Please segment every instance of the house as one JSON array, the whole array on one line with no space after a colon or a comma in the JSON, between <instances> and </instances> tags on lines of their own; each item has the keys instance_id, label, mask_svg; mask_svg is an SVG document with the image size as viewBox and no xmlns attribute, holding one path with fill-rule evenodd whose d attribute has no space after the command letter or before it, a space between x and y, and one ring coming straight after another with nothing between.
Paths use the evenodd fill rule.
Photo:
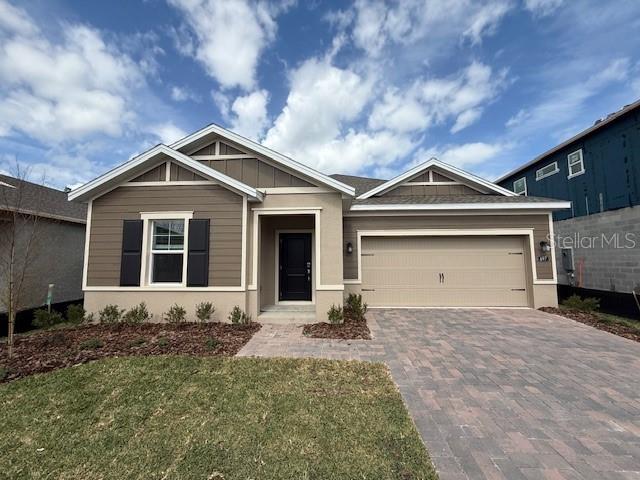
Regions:
<instances>
[{"instance_id":1,"label":"house","mask_svg":"<svg viewBox=\"0 0 640 480\"><path fill-rule=\"evenodd\" d=\"M640 288L640 211L637 207L640 203L640 100L598 121L594 125L498 179L496 183L521 195L546 196L571 201L571 209L554 211L559 281L562 295L576 294L600 297L605 308L622 313L637 314L637 308L631 294L634 288Z\"/></svg>"},{"instance_id":2,"label":"house","mask_svg":"<svg viewBox=\"0 0 640 480\"><path fill-rule=\"evenodd\" d=\"M531 306L556 305L556 270L546 251L552 230L551 211L569 207L568 202L521 196L434 158L388 181L341 175L327 176L288 157L216 125L210 125L169 146L159 145L69 193L69 199L88 203L88 219L83 284L86 310L96 312L108 303L128 308L144 300L155 315L160 315L176 302L184 307L192 318L197 302L213 301L222 320L236 304L259 321L290 319L309 321L324 320L331 304L341 305L348 292L362 293L369 306Z\"/></svg>"},{"instance_id":3,"label":"house","mask_svg":"<svg viewBox=\"0 0 640 480\"><path fill-rule=\"evenodd\" d=\"M14 279L18 279L24 272L24 282L18 304L22 311L45 305L51 284L52 301L54 305L83 299L82 275L86 217L86 205L67 202L67 193L6 175L0 175L0 314L6 313L8 309L5 299L9 281L9 259L11 244L15 244Z\"/></svg>"}]
</instances>

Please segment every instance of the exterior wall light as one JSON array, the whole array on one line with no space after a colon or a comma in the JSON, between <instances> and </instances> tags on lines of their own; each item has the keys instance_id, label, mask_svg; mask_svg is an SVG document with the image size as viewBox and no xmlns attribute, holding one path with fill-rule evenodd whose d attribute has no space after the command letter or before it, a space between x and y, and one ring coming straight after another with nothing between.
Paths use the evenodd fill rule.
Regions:
<instances>
[{"instance_id":1,"label":"exterior wall light","mask_svg":"<svg viewBox=\"0 0 640 480\"><path fill-rule=\"evenodd\" d=\"M346 246L346 250L347 254L352 254L353 252L353 246L351 242L348 242Z\"/></svg>"},{"instance_id":2,"label":"exterior wall light","mask_svg":"<svg viewBox=\"0 0 640 480\"><path fill-rule=\"evenodd\" d=\"M540 248L543 253L547 253L551 251L551 247L549 243L545 241L540 241Z\"/></svg>"}]
</instances>

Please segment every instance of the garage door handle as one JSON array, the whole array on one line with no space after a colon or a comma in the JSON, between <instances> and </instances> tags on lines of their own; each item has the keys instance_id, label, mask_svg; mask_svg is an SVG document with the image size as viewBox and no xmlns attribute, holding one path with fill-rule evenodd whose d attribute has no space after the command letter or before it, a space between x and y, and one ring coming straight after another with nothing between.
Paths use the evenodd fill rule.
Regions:
<instances>
[{"instance_id":1,"label":"garage door handle","mask_svg":"<svg viewBox=\"0 0 640 480\"><path fill-rule=\"evenodd\" d=\"M526 289L524 288L513 288L510 290L515 291L526 291Z\"/></svg>"},{"instance_id":2,"label":"garage door handle","mask_svg":"<svg viewBox=\"0 0 640 480\"><path fill-rule=\"evenodd\" d=\"M368 289L362 288L361 290L362 292L369 291L375 291L375 289Z\"/></svg>"}]
</instances>

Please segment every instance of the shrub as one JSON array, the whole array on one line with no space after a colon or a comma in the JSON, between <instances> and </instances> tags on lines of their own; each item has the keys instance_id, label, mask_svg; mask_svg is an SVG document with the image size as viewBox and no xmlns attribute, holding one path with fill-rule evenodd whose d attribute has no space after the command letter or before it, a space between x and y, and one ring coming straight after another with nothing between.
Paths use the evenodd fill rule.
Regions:
<instances>
[{"instance_id":1,"label":"shrub","mask_svg":"<svg viewBox=\"0 0 640 480\"><path fill-rule=\"evenodd\" d=\"M327 314L329 322L332 324L338 324L342 323L344 318L342 306L338 306L332 305Z\"/></svg>"},{"instance_id":2,"label":"shrub","mask_svg":"<svg viewBox=\"0 0 640 480\"><path fill-rule=\"evenodd\" d=\"M206 341L206 346L208 350L214 350L220 345L220 341L213 337L209 337Z\"/></svg>"},{"instance_id":3,"label":"shrub","mask_svg":"<svg viewBox=\"0 0 640 480\"><path fill-rule=\"evenodd\" d=\"M176 324L185 322L186 316L186 311L181 305L180 307L176 302L169 310L165 315L165 320L169 323Z\"/></svg>"},{"instance_id":4,"label":"shrub","mask_svg":"<svg viewBox=\"0 0 640 480\"><path fill-rule=\"evenodd\" d=\"M579 310L588 312L592 312L598 310L600 306L598 298L589 297L584 299L579 296L574 294L566 299L562 303L564 307L574 310Z\"/></svg>"},{"instance_id":5,"label":"shrub","mask_svg":"<svg viewBox=\"0 0 640 480\"><path fill-rule=\"evenodd\" d=\"M169 339L166 337L161 337L157 339L157 342L158 346L163 347L163 348L169 346Z\"/></svg>"},{"instance_id":6,"label":"shrub","mask_svg":"<svg viewBox=\"0 0 640 480\"><path fill-rule=\"evenodd\" d=\"M251 316L247 315L238 305L234 306L229 315L228 318L232 324L242 325L251 324L252 320Z\"/></svg>"},{"instance_id":7,"label":"shrub","mask_svg":"<svg viewBox=\"0 0 640 480\"><path fill-rule=\"evenodd\" d=\"M138 337L138 338L132 340L128 342L127 346L130 347L136 347L144 345L146 343L146 339L142 337Z\"/></svg>"},{"instance_id":8,"label":"shrub","mask_svg":"<svg viewBox=\"0 0 640 480\"><path fill-rule=\"evenodd\" d=\"M117 305L107 304L103 309L99 311L99 320L101 324L113 324L117 323L121 321L122 315L125 311L124 309L121 310Z\"/></svg>"},{"instance_id":9,"label":"shrub","mask_svg":"<svg viewBox=\"0 0 640 480\"><path fill-rule=\"evenodd\" d=\"M47 328L64 321L63 317L60 313L53 310L50 312L46 309L38 309L34 311L33 325L39 328Z\"/></svg>"},{"instance_id":10,"label":"shrub","mask_svg":"<svg viewBox=\"0 0 640 480\"><path fill-rule=\"evenodd\" d=\"M362 301L362 294L349 293L344 309L344 313L349 316L352 320L360 322L365 320L365 315L368 309L368 305Z\"/></svg>"},{"instance_id":11,"label":"shrub","mask_svg":"<svg viewBox=\"0 0 640 480\"><path fill-rule=\"evenodd\" d=\"M95 319L95 313L85 314L84 321L87 323L94 323Z\"/></svg>"},{"instance_id":12,"label":"shrub","mask_svg":"<svg viewBox=\"0 0 640 480\"><path fill-rule=\"evenodd\" d=\"M66 315L67 321L73 324L80 324L84 322L85 318L85 310L81 304L72 304L67 307L66 311Z\"/></svg>"},{"instance_id":13,"label":"shrub","mask_svg":"<svg viewBox=\"0 0 640 480\"><path fill-rule=\"evenodd\" d=\"M209 321L211 317L215 311L214 305L210 302L202 302L196 305L196 316L202 323Z\"/></svg>"},{"instance_id":14,"label":"shrub","mask_svg":"<svg viewBox=\"0 0 640 480\"><path fill-rule=\"evenodd\" d=\"M140 304L132 308L123 315L122 320L123 323L132 324L139 324L149 320L151 316L148 311L145 302L141 302Z\"/></svg>"},{"instance_id":15,"label":"shrub","mask_svg":"<svg viewBox=\"0 0 640 480\"><path fill-rule=\"evenodd\" d=\"M0 364L0 381L4 380L9 374L9 370L8 367L2 366Z\"/></svg>"},{"instance_id":16,"label":"shrub","mask_svg":"<svg viewBox=\"0 0 640 480\"><path fill-rule=\"evenodd\" d=\"M85 340L79 344L80 349L85 350L95 349L102 348L104 345L102 341L98 338L92 338Z\"/></svg>"}]
</instances>

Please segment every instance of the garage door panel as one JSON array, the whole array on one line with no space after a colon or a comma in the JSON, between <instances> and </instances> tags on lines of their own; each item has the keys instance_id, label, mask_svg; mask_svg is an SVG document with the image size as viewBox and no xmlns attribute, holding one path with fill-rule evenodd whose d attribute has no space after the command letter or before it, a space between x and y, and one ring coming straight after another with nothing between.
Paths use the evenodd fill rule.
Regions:
<instances>
[{"instance_id":1,"label":"garage door panel","mask_svg":"<svg viewBox=\"0 0 640 480\"><path fill-rule=\"evenodd\" d=\"M362 237L362 289L365 300L372 306L527 306L528 300L524 261L523 239L518 237Z\"/></svg>"}]
</instances>

